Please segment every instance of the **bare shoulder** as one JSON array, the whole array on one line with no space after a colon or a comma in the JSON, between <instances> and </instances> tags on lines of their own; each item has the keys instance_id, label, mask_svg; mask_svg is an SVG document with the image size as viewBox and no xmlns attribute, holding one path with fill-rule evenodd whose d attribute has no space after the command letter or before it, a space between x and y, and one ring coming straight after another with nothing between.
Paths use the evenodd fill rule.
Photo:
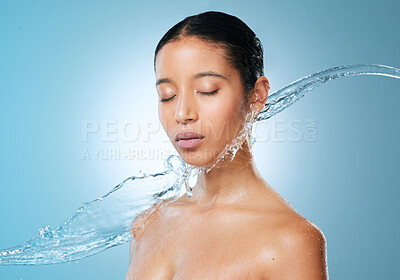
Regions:
<instances>
[{"instance_id":1,"label":"bare shoulder","mask_svg":"<svg viewBox=\"0 0 400 280\"><path fill-rule=\"evenodd\" d=\"M132 236L134 241L138 241L139 239L143 234L146 228L150 223L156 217L155 214L158 210L160 206L159 204L155 204L148 209L137 215L135 219L133 220L131 230Z\"/></svg>"},{"instance_id":2,"label":"bare shoulder","mask_svg":"<svg viewBox=\"0 0 400 280\"><path fill-rule=\"evenodd\" d=\"M290 218L290 223L282 225L278 230L279 232L276 237L276 244L278 249L280 249L278 253L281 253L282 257L289 257L288 254L282 254L288 251L294 254L302 254L306 253L311 256L316 256L321 254L325 249L326 245L326 241L325 237L323 233L315 224L308 220L304 218L298 217L294 218Z\"/></svg>"},{"instance_id":3,"label":"bare shoulder","mask_svg":"<svg viewBox=\"0 0 400 280\"><path fill-rule=\"evenodd\" d=\"M154 204L146 210L141 213L133 220L131 229L133 240L138 241L140 237L144 234L145 230L152 224L156 223L156 221L160 221L161 213L165 213L165 211L168 207L167 208L168 204L172 203L173 199L169 199L161 201L154 203Z\"/></svg>"},{"instance_id":4,"label":"bare shoulder","mask_svg":"<svg viewBox=\"0 0 400 280\"><path fill-rule=\"evenodd\" d=\"M281 216L280 222L276 225L275 229L268 240L268 245L270 249L270 254L267 260L264 260L265 268L265 272L268 276L268 279L328 279L326 239L323 233L315 224L298 214L290 214Z\"/></svg>"},{"instance_id":5,"label":"bare shoulder","mask_svg":"<svg viewBox=\"0 0 400 280\"><path fill-rule=\"evenodd\" d=\"M132 239L130 243L129 256L129 264L133 263L138 260L136 259L141 256L147 252L151 252L154 248L163 246L161 244L167 236L162 230L164 230L166 221L166 215L169 204L173 200L163 200L155 203L150 207L136 216L132 223L131 228Z\"/></svg>"}]
</instances>

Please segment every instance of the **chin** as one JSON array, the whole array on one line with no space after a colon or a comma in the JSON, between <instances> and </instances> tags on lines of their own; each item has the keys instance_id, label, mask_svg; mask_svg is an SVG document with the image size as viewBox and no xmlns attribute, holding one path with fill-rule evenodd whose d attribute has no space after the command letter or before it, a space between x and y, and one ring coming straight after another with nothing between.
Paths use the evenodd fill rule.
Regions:
<instances>
[{"instance_id":1,"label":"chin","mask_svg":"<svg viewBox=\"0 0 400 280\"><path fill-rule=\"evenodd\" d=\"M210 163L214 160L215 160L218 154L219 153L211 153L210 150L204 151L206 150L186 150L188 149L183 150L181 149L182 150L177 150L182 159L188 164L193 166L200 167L204 166Z\"/></svg>"},{"instance_id":2,"label":"chin","mask_svg":"<svg viewBox=\"0 0 400 280\"><path fill-rule=\"evenodd\" d=\"M188 164L194 166L199 167L203 166L207 164L212 160L210 159L205 158L199 153L198 153L190 151L185 151L179 153L183 160Z\"/></svg>"}]
</instances>

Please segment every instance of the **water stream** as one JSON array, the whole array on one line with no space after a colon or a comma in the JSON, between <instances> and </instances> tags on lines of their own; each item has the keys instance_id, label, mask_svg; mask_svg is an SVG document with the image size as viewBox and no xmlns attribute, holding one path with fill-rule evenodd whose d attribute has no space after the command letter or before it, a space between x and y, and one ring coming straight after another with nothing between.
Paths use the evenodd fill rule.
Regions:
<instances>
[{"instance_id":1,"label":"water stream","mask_svg":"<svg viewBox=\"0 0 400 280\"><path fill-rule=\"evenodd\" d=\"M269 95L267 103L265 107L258 116L250 115L247 124L239 133L236 139L220 154L212 165L196 168L187 164L178 156L170 156L164 163L165 170L155 174L145 174L138 176L132 176L124 180L105 195L90 202L83 203L76 213L67 219L60 225L54 229L49 226L40 229L38 235L20 245L10 248L0 250L0 265L40 265L74 261L86 257L93 255L111 247L123 244L132 240L132 223L139 215L145 211L151 210L153 205L160 205L165 201L170 201L186 194L191 197L191 188L188 180L200 172L208 172L220 160L227 157L233 158L236 152L251 130L251 125L255 122L261 122L277 114L322 84L342 77L360 75L380 75L400 79L400 69L382 65L351 65L336 67L321 71L302 78ZM254 143L258 139L252 138L250 142Z\"/></svg>"}]
</instances>

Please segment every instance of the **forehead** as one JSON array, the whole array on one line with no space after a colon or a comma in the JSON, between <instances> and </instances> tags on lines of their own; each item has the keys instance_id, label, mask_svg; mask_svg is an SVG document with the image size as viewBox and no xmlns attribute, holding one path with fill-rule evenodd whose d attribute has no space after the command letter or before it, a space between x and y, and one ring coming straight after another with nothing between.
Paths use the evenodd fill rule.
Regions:
<instances>
[{"instance_id":1,"label":"forehead","mask_svg":"<svg viewBox=\"0 0 400 280\"><path fill-rule=\"evenodd\" d=\"M166 44L161 48L156 57L155 69L157 78L173 74L190 75L196 72L213 70L215 71L222 72L228 75L235 70L228 62L226 58L226 52L222 46L208 42L196 37L190 36L192 37L185 37L176 41L170 42Z\"/></svg>"}]
</instances>

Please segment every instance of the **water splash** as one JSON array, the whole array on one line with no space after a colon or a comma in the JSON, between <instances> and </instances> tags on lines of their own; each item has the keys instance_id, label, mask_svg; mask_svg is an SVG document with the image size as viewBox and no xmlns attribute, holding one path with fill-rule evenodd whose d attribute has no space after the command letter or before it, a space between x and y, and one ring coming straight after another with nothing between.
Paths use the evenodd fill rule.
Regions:
<instances>
[{"instance_id":1,"label":"water splash","mask_svg":"<svg viewBox=\"0 0 400 280\"><path fill-rule=\"evenodd\" d=\"M271 94L265 107L257 116L247 114L245 124L238 134L237 138L221 152L212 164L199 168L188 165L179 156L171 156L163 163L166 170L160 173L129 177L119 184L106 195L90 202L85 202L74 215L66 220L58 227L54 229L48 226L39 230L39 234L21 245L11 248L0 250L0 265L39 265L73 261L93 255L111 247L126 243L132 239L132 223L145 212L151 210L153 205L159 205L168 200L173 200L185 194L191 197L192 189L189 183L189 178L196 175L200 172L209 172L218 162L227 158L232 159L243 143L251 137L251 125L256 121L263 121L280 112L291 105L317 87L329 81L346 76L363 75L378 75L400 79L400 69L382 65L351 65L335 67L318 72L300 79ZM249 143L254 143L255 139L251 138Z\"/></svg>"},{"instance_id":2,"label":"water splash","mask_svg":"<svg viewBox=\"0 0 400 280\"><path fill-rule=\"evenodd\" d=\"M281 89L271 94L265 107L260 113L257 118L257 121L265 120L280 112L291 105L317 87L329 81L348 76L369 75L385 76L400 79L400 69L384 65L366 64L361 64L359 65L351 65L334 67L307 76L295 81Z\"/></svg>"},{"instance_id":3,"label":"water splash","mask_svg":"<svg viewBox=\"0 0 400 280\"><path fill-rule=\"evenodd\" d=\"M48 226L40 229L37 236L19 246L0 251L0 265L38 265L74 261L95 254L108 248L122 244L131 240L131 234L132 218L141 213L157 202L166 200L172 197L178 197L186 193L180 188L182 179L187 164L176 156L170 156L164 163L166 170L160 173L129 177L116 186L107 194L91 202L83 204L74 215L66 220L58 227L54 229Z\"/></svg>"}]
</instances>

